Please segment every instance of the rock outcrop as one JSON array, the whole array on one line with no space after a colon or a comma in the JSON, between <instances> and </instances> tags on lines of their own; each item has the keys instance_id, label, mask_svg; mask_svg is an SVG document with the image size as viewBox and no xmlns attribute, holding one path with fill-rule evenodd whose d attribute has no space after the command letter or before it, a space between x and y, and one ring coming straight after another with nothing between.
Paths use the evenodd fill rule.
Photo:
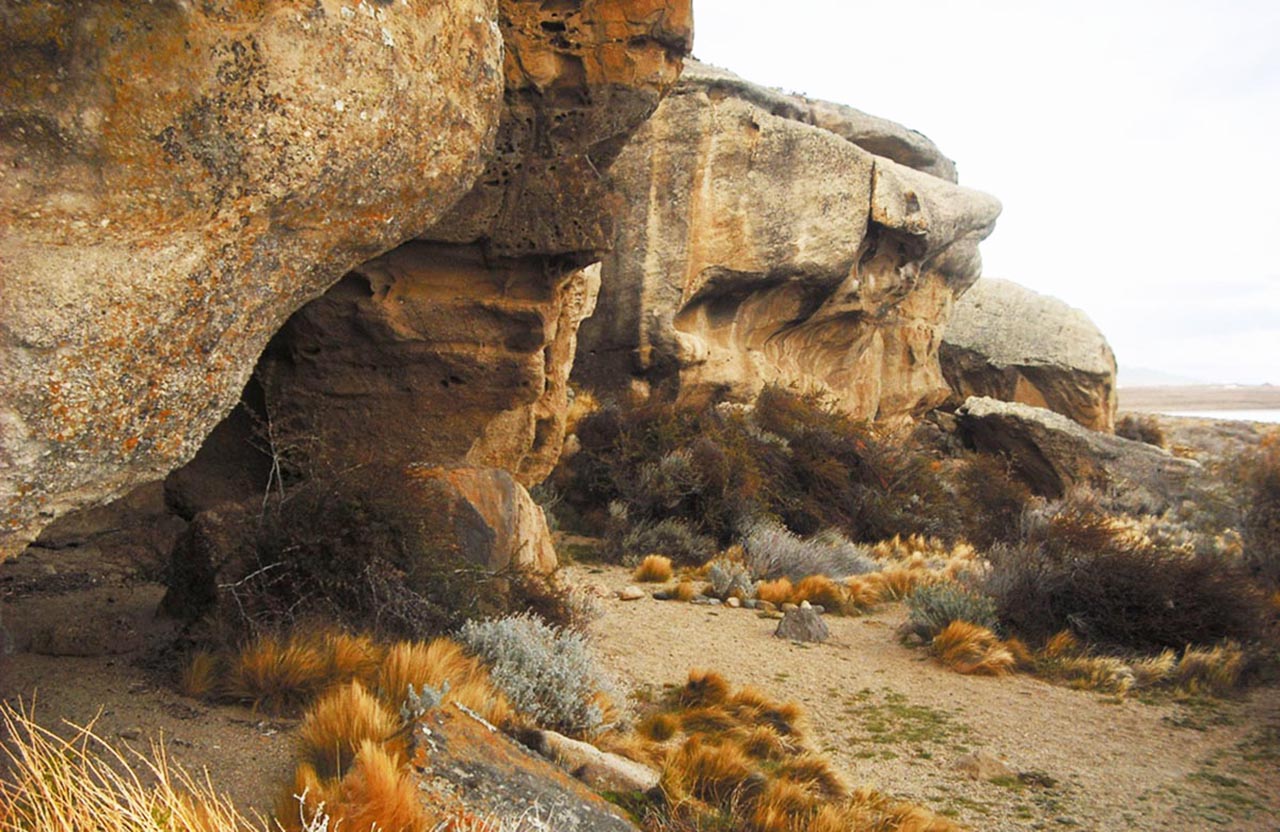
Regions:
<instances>
[{"instance_id":1,"label":"rock outcrop","mask_svg":"<svg viewBox=\"0 0 1280 832\"><path fill-rule=\"evenodd\" d=\"M18 551L52 518L78 507L106 501L185 462L235 402L263 347L288 316L354 266L432 226L468 191L490 156L502 109L501 39L496 0L456 0L410 4L318 2L307 7L275 0L255 4L107 3L71 4L46 1L5 5L0 18L0 271L0 557Z\"/></svg>"},{"instance_id":2,"label":"rock outcrop","mask_svg":"<svg viewBox=\"0 0 1280 832\"><path fill-rule=\"evenodd\" d=\"M957 301L943 339L940 357L943 374L960 402L971 396L987 397L1047 408L1094 430L1113 433L1117 406L1115 357L1102 333L1083 312L1056 299L1032 291L1010 281L982 278Z\"/></svg>"},{"instance_id":3,"label":"rock outcrop","mask_svg":"<svg viewBox=\"0 0 1280 832\"><path fill-rule=\"evenodd\" d=\"M1060 497L1076 484L1109 489L1122 494L1123 503L1134 513L1159 514L1196 491L1195 480L1202 467L1194 461L1176 457L1161 448L1087 429L1058 413L1020 403L1003 402L990 398L969 398L956 413L961 434L979 450L1008 457L1015 471L1037 494L1053 498Z\"/></svg>"},{"instance_id":4,"label":"rock outcrop","mask_svg":"<svg viewBox=\"0 0 1280 832\"><path fill-rule=\"evenodd\" d=\"M344 462L463 462L509 468L525 483L545 476L559 449L565 382L577 323L590 309L594 276L587 270L614 238L607 166L678 77L693 32L689 0L453 0L424 4L318 1L310 8L269 0L251 7L225 4L26 4L1 11L0 60L0 222L0 390L0 557L19 550L54 516L111 498L182 465L233 406L269 339L274 336L258 414L269 426L303 423ZM171 483L170 495L186 516L260 488L273 460L236 447L253 423L222 430L216 451ZM287 317L332 286L332 290L279 332ZM201 482L210 459L223 480ZM335 382L335 395L314 397L321 382ZM414 237L428 240L379 256Z\"/></svg>"},{"instance_id":5,"label":"rock outcrop","mask_svg":"<svg viewBox=\"0 0 1280 832\"><path fill-rule=\"evenodd\" d=\"M978 278L977 243L991 231L1000 207L995 199L953 184L954 170L923 136L852 111L764 91L722 71L689 63L679 84L623 152L613 169L626 204L612 254L605 259L599 313L583 326L576 378L591 388L612 392L631 387L678 396L708 390L731 399L748 400L770 382L824 393L856 417L889 417L929 408L944 399L947 391L935 357L954 296ZM902 163L863 149L894 154Z\"/></svg>"}]
</instances>

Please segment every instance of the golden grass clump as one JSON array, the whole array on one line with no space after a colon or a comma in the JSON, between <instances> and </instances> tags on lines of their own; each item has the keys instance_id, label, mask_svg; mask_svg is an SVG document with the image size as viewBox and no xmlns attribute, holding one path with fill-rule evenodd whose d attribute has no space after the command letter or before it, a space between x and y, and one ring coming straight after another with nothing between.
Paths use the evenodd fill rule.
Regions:
<instances>
[{"instance_id":1,"label":"golden grass clump","mask_svg":"<svg viewBox=\"0 0 1280 832\"><path fill-rule=\"evenodd\" d=\"M1188 693L1221 696L1229 694L1238 687L1245 664L1244 653L1238 644L1226 643L1210 648L1199 648L1188 646L1168 676L1178 689Z\"/></svg>"},{"instance_id":2,"label":"golden grass clump","mask_svg":"<svg viewBox=\"0 0 1280 832\"><path fill-rule=\"evenodd\" d=\"M694 582L691 579L685 578L680 580L672 591L672 597L679 601L686 602L690 601L699 594L698 590Z\"/></svg>"},{"instance_id":3,"label":"golden grass clump","mask_svg":"<svg viewBox=\"0 0 1280 832\"><path fill-rule=\"evenodd\" d=\"M789 603L794 593L793 583L785 576L774 580L762 581L757 584L757 600L766 601L779 607L784 603Z\"/></svg>"},{"instance_id":4,"label":"golden grass clump","mask_svg":"<svg viewBox=\"0 0 1280 832\"><path fill-rule=\"evenodd\" d=\"M597 398L588 390L575 387L571 389L573 394L566 413L565 426L565 436L576 433L577 428L583 419L600 409L600 404Z\"/></svg>"},{"instance_id":5,"label":"golden grass clump","mask_svg":"<svg viewBox=\"0 0 1280 832\"><path fill-rule=\"evenodd\" d=\"M322 778L340 778L352 763L363 744L370 741L386 745L403 756L405 742L398 735L402 726L399 717L375 697L358 681L353 680L349 684L337 687L321 697L307 713L298 733L298 756Z\"/></svg>"},{"instance_id":6,"label":"golden grass clump","mask_svg":"<svg viewBox=\"0 0 1280 832\"><path fill-rule=\"evenodd\" d=\"M153 746L150 755L128 757L94 734L91 727L76 727L74 736L67 740L35 723L30 713L0 703L0 727L8 742L0 746L0 832L251 832L266 832L266 825L252 822L239 813L230 799L216 792L208 780L199 781L168 760L161 746Z\"/></svg>"},{"instance_id":7,"label":"golden grass clump","mask_svg":"<svg viewBox=\"0 0 1280 832\"><path fill-rule=\"evenodd\" d=\"M795 587L792 596L792 602L798 604L804 601L823 606L827 610L833 612L844 612L847 601L847 594L843 587L831 578L823 575L812 575L802 579Z\"/></svg>"},{"instance_id":8,"label":"golden grass clump","mask_svg":"<svg viewBox=\"0 0 1280 832\"><path fill-rule=\"evenodd\" d=\"M331 632L323 635L320 640L328 662L329 676L334 683L342 683L354 680L361 680L368 688L376 684L377 675L385 653L384 648L367 635L356 635L340 632Z\"/></svg>"},{"instance_id":9,"label":"golden grass clump","mask_svg":"<svg viewBox=\"0 0 1280 832\"><path fill-rule=\"evenodd\" d=\"M341 799L337 805L325 809L338 827L354 830L377 829L381 832L416 832L432 829L436 821L422 805L415 775L389 750L374 741L365 741L361 745L350 771L341 783Z\"/></svg>"},{"instance_id":10,"label":"golden grass clump","mask_svg":"<svg viewBox=\"0 0 1280 832\"><path fill-rule=\"evenodd\" d=\"M892 565L879 572L871 573L864 576L881 600L902 600L909 596L917 587L936 580L935 576L925 567L918 565Z\"/></svg>"},{"instance_id":11,"label":"golden grass clump","mask_svg":"<svg viewBox=\"0 0 1280 832\"><path fill-rule=\"evenodd\" d=\"M813 814L819 806L819 800L804 784L784 779L772 779L767 782L754 802L751 819L751 828L758 832L789 831L797 828L797 821Z\"/></svg>"},{"instance_id":12,"label":"golden grass clump","mask_svg":"<svg viewBox=\"0 0 1280 832\"><path fill-rule=\"evenodd\" d=\"M641 736L656 742L664 742L674 736L681 728L681 722L674 714L659 712L646 717L637 725L636 730Z\"/></svg>"},{"instance_id":13,"label":"golden grass clump","mask_svg":"<svg viewBox=\"0 0 1280 832\"><path fill-rule=\"evenodd\" d=\"M944 665L962 674L973 675L1002 676L1011 673L1016 663L1014 656L995 634L986 628L971 622L954 620L935 636L930 644L930 652Z\"/></svg>"},{"instance_id":14,"label":"golden grass clump","mask_svg":"<svg viewBox=\"0 0 1280 832\"><path fill-rule=\"evenodd\" d=\"M247 646L232 660L224 688L225 694L233 700L251 704L268 712L279 713L304 705L331 683L328 662L322 652L313 645L293 640L284 642L273 636L266 636Z\"/></svg>"},{"instance_id":15,"label":"golden grass clump","mask_svg":"<svg viewBox=\"0 0 1280 832\"><path fill-rule=\"evenodd\" d=\"M849 796L850 788L841 775L836 771L827 758L813 753L804 753L786 759L779 764L776 770L776 776L781 779L806 786L817 794L829 800L839 800Z\"/></svg>"},{"instance_id":16,"label":"golden grass clump","mask_svg":"<svg viewBox=\"0 0 1280 832\"><path fill-rule=\"evenodd\" d=\"M844 584L845 594L849 607L859 610L866 610L882 602L881 585L879 577L873 577L876 573L869 575L852 576L846 579Z\"/></svg>"},{"instance_id":17,"label":"golden grass clump","mask_svg":"<svg viewBox=\"0 0 1280 832\"><path fill-rule=\"evenodd\" d=\"M1153 687L1164 682L1171 674L1177 663L1177 658L1175 652L1171 650L1166 650L1155 656L1142 658L1129 663L1134 679L1134 686L1138 688L1146 688Z\"/></svg>"},{"instance_id":18,"label":"golden grass clump","mask_svg":"<svg viewBox=\"0 0 1280 832\"><path fill-rule=\"evenodd\" d=\"M731 743L712 744L697 735L686 742L669 758L661 776L660 786L667 795L688 795L714 804L726 804L741 796L743 790L749 787L754 769L751 759L738 746Z\"/></svg>"},{"instance_id":19,"label":"golden grass clump","mask_svg":"<svg viewBox=\"0 0 1280 832\"><path fill-rule=\"evenodd\" d=\"M492 685L488 671L480 660L467 654L456 641L443 637L427 642L402 642L389 647L381 667L378 684L379 696L390 706L398 708L405 699L411 684L419 694L426 685L440 692L449 683L443 702L456 702L469 708L493 725L506 726L515 718L515 713L506 697Z\"/></svg>"},{"instance_id":20,"label":"golden grass clump","mask_svg":"<svg viewBox=\"0 0 1280 832\"><path fill-rule=\"evenodd\" d=\"M214 696L220 686L224 672L216 655L210 651L199 650L190 655L179 673L178 686L179 692L191 698L204 699Z\"/></svg>"},{"instance_id":21,"label":"golden grass clump","mask_svg":"<svg viewBox=\"0 0 1280 832\"><path fill-rule=\"evenodd\" d=\"M685 685L678 691L677 702L683 709L704 708L708 706L721 705L729 700L731 691L728 681L715 670L691 670Z\"/></svg>"},{"instance_id":22,"label":"golden grass clump","mask_svg":"<svg viewBox=\"0 0 1280 832\"><path fill-rule=\"evenodd\" d=\"M652 554L645 557L633 572L632 577L635 581L645 583L662 583L672 580L674 573L671 558L657 554Z\"/></svg>"}]
</instances>

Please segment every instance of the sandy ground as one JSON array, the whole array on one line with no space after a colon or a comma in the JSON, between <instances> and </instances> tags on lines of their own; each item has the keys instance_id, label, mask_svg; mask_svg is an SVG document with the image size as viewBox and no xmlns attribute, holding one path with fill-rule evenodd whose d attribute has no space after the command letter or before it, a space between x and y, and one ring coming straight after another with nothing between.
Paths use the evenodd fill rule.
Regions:
<instances>
[{"instance_id":1,"label":"sandy ground","mask_svg":"<svg viewBox=\"0 0 1280 832\"><path fill-rule=\"evenodd\" d=\"M1181 410L1223 410L1280 409L1280 386L1232 386L1187 385L1181 386L1125 387L1117 390L1120 410L1148 411Z\"/></svg>"},{"instance_id":2,"label":"sandy ground","mask_svg":"<svg viewBox=\"0 0 1280 832\"><path fill-rule=\"evenodd\" d=\"M1077 829L1181 830L1226 828L1274 832L1280 825L1280 688L1255 689L1245 699L1198 708L1171 703L1147 704L1058 687L1024 676L996 679L961 676L937 666L920 651L903 646L894 633L906 616L901 604L887 605L873 615L857 618L827 617L832 639L821 645L797 645L772 637L776 622L744 609L716 608L647 598L630 603L608 598L600 601L604 614L594 627L597 648L609 668L629 686L657 694L664 685L680 684L691 668L715 668L736 684L750 684L774 697L804 704L815 740L857 784L872 785L950 814L976 830ZM1055 781L1053 786L998 785L970 779L952 768L956 758L978 749L1000 758L1016 771ZM604 594L628 585L628 574L619 568L573 567L575 580ZM1252 741L1269 729L1265 752Z\"/></svg>"}]
</instances>

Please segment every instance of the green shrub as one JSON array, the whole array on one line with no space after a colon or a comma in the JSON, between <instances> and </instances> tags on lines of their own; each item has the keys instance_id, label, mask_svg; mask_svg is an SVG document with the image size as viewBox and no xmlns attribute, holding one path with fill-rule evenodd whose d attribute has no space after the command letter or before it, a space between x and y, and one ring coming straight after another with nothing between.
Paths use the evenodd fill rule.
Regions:
<instances>
[{"instance_id":1,"label":"green shrub","mask_svg":"<svg viewBox=\"0 0 1280 832\"><path fill-rule=\"evenodd\" d=\"M930 640L954 621L963 621L978 625L994 632L1000 630L995 601L991 598L952 582L940 582L921 586L906 599L909 611L908 630L926 641Z\"/></svg>"}]
</instances>

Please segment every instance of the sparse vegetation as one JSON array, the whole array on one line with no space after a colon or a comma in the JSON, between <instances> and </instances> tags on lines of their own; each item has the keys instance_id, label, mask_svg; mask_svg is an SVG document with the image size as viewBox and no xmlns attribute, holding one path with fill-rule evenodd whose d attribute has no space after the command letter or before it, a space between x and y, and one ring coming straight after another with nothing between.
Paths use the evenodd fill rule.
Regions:
<instances>
[{"instance_id":1,"label":"sparse vegetation","mask_svg":"<svg viewBox=\"0 0 1280 832\"><path fill-rule=\"evenodd\" d=\"M553 627L532 616L519 615L487 622L467 622L458 636L470 650L491 664L493 684L506 695L517 709L540 725L574 735L590 735L608 726L615 718L615 685L597 666L583 634Z\"/></svg>"},{"instance_id":2,"label":"sparse vegetation","mask_svg":"<svg viewBox=\"0 0 1280 832\"><path fill-rule=\"evenodd\" d=\"M673 578L673 566L670 558L662 555L648 555L641 562L634 571L632 576L634 580L640 582L663 583L669 581Z\"/></svg>"},{"instance_id":3,"label":"sparse vegetation","mask_svg":"<svg viewBox=\"0 0 1280 832\"><path fill-rule=\"evenodd\" d=\"M162 748L154 747L149 757L120 751L96 735L90 727L77 727L70 738L64 738L36 724L30 713L0 703L0 721L6 741L0 748L0 832L248 832L267 831L265 823L253 822L240 813L229 798L216 792L210 783L196 779L167 759Z\"/></svg>"},{"instance_id":4,"label":"sparse vegetation","mask_svg":"<svg viewBox=\"0 0 1280 832\"><path fill-rule=\"evenodd\" d=\"M1167 438L1157 418L1150 414L1132 413L1127 413L1120 416L1116 421L1115 432L1119 437L1141 442L1162 448L1167 447Z\"/></svg>"},{"instance_id":5,"label":"sparse vegetation","mask_svg":"<svg viewBox=\"0 0 1280 832\"><path fill-rule=\"evenodd\" d=\"M673 691L631 734L602 736L601 746L620 754L661 767L663 800L644 808L644 828L658 832L692 829L747 829L763 832L850 830L857 832L912 830L948 832L959 827L919 807L867 790L852 790L827 759L810 747L797 705L772 701L750 687L735 691L721 675L707 671L693 671L685 685Z\"/></svg>"},{"instance_id":6,"label":"sparse vegetation","mask_svg":"<svg viewBox=\"0 0 1280 832\"><path fill-rule=\"evenodd\" d=\"M926 641L931 640L951 623L957 621L968 622L991 631L997 630L998 620L995 603L992 599L953 582L941 582L920 587L908 597L907 602L910 613L908 624L911 631Z\"/></svg>"}]
</instances>

